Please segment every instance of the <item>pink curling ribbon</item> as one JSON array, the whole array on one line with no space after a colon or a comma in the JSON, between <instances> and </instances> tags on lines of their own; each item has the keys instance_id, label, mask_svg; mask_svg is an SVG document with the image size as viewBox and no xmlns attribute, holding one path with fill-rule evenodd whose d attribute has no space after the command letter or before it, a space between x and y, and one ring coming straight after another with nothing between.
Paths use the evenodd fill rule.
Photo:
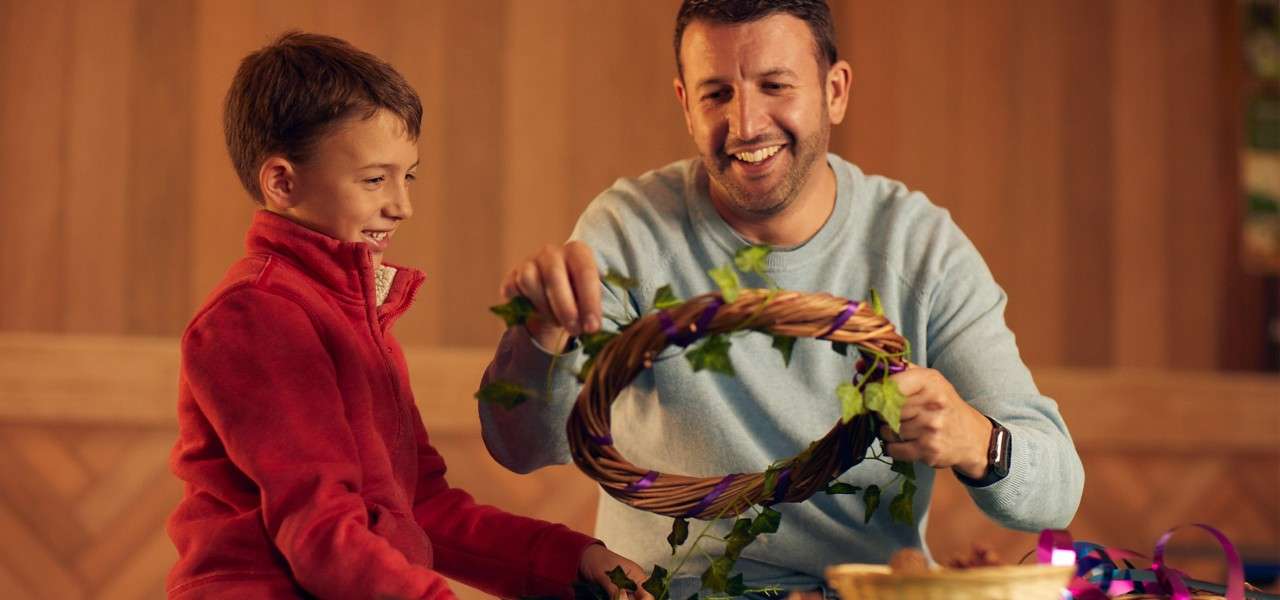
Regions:
<instances>
[{"instance_id":1,"label":"pink curling ribbon","mask_svg":"<svg viewBox=\"0 0 1280 600\"><path fill-rule=\"evenodd\" d=\"M1036 550L1038 563L1057 565L1076 565L1077 573L1067 587L1071 600L1100 600L1114 597L1135 590L1137 581L1146 593L1167 594L1174 600L1191 600L1191 588L1212 585L1190 580L1180 571L1167 566L1164 561L1164 550L1169 540L1177 530L1187 527L1200 528L1212 534L1222 547L1228 563L1228 579L1225 596L1226 600L1245 600L1243 570L1242 562L1234 546L1219 530L1204 524L1174 527L1163 534L1155 547L1151 570L1121 569L1114 561L1118 559L1146 559L1142 555L1123 549L1107 548L1086 542L1074 542L1069 533L1063 530L1044 530L1040 535Z\"/></svg>"}]
</instances>

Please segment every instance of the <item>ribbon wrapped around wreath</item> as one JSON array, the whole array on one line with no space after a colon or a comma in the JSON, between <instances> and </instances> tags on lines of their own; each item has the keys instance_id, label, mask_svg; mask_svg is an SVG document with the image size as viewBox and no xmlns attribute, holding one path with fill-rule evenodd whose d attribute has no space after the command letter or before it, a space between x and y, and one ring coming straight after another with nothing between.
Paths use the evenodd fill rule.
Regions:
<instances>
[{"instance_id":1,"label":"ribbon wrapped around wreath","mask_svg":"<svg viewBox=\"0 0 1280 600\"><path fill-rule=\"evenodd\" d=\"M1076 566L1077 574L1067 588L1069 600L1104 600L1135 592L1168 597L1172 600L1190 600L1194 589L1224 595L1227 600L1274 600L1278 596L1245 591L1242 561L1234 546L1222 532L1206 524L1192 524L1171 528L1158 539L1152 558L1127 550L1107 547L1084 541L1074 541L1069 533L1063 530L1044 530L1040 535L1036 552L1039 563ZM1165 562L1164 554L1167 544L1175 532L1188 528L1198 528L1211 534L1222 547L1227 560L1228 575L1226 586L1192 579ZM1151 568L1143 569L1135 565L1151 563Z\"/></svg>"}]
</instances>

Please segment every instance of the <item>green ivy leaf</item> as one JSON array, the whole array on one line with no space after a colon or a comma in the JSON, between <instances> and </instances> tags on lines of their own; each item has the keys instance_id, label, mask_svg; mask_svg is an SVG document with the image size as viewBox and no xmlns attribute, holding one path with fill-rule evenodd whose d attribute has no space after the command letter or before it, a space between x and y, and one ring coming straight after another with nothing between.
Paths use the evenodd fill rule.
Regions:
<instances>
[{"instance_id":1,"label":"green ivy leaf","mask_svg":"<svg viewBox=\"0 0 1280 600\"><path fill-rule=\"evenodd\" d=\"M900 473L910 480L915 480L914 462L901 461L896 459L893 462L891 469L894 472Z\"/></svg>"},{"instance_id":2,"label":"green ivy leaf","mask_svg":"<svg viewBox=\"0 0 1280 600\"><path fill-rule=\"evenodd\" d=\"M601 331L582 334L579 338L584 354L589 357L595 357L604 346L618 335L617 332Z\"/></svg>"},{"instance_id":3,"label":"green ivy leaf","mask_svg":"<svg viewBox=\"0 0 1280 600\"><path fill-rule=\"evenodd\" d=\"M725 592L731 596L742 596L747 590L746 586L743 580L743 573L738 573L727 582Z\"/></svg>"},{"instance_id":4,"label":"green ivy leaf","mask_svg":"<svg viewBox=\"0 0 1280 600\"><path fill-rule=\"evenodd\" d=\"M863 496L865 511L864 524L869 522L880 503L880 488L876 485L870 485L865 490Z\"/></svg>"},{"instance_id":5,"label":"green ivy leaf","mask_svg":"<svg viewBox=\"0 0 1280 600\"><path fill-rule=\"evenodd\" d=\"M615 271L611 270L604 276L604 281L606 282L625 289L631 289L638 286L638 282L634 279L621 274Z\"/></svg>"},{"instance_id":6,"label":"green ivy leaf","mask_svg":"<svg viewBox=\"0 0 1280 600\"><path fill-rule=\"evenodd\" d=\"M914 495L917 489L915 483L910 479L905 479L900 492L890 503L890 514L894 522L910 525L914 524L913 513L913 503Z\"/></svg>"},{"instance_id":7,"label":"green ivy leaf","mask_svg":"<svg viewBox=\"0 0 1280 600\"><path fill-rule=\"evenodd\" d=\"M695 372L700 371L704 369L732 376L736 375L728 354L731 344L727 336L723 334L717 334L708 338L693 349L684 354Z\"/></svg>"},{"instance_id":8,"label":"green ivy leaf","mask_svg":"<svg viewBox=\"0 0 1280 600\"><path fill-rule=\"evenodd\" d=\"M751 533L752 523L752 519L742 518L736 520L730 533L726 538L726 544L724 556L735 560L740 556L742 550L754 541L755 535Z\"/></svg>"},{"instance_id":9,"label":"green ivy leaf","mask_svg":"<svg viewBox=\"0 0 1280 600\"><path fill-rule=\"evenodd\" d=\"M672 555L675 555L677 548L688 540L689 528L689 524L687 518L678 518L674 520L671 533L667 536L667 540L672 549Z\"/></svg>"},{"instance_id":10,"label":"green ivy leaf","mask_svg":"<svg viewBox=\"0 0 1280 600\"><path fill-rule=\"evenodd\" d=\"M764 507L763 511L752 520L749 532L751 535L770 534L776 533L780 527L781 513L769 507Z\"/></svg>"},{"instance_id":11,"label":"green ivy leaf","mask_svg":"<svg viewBox=\"0 0 1280 600\"><path fill-rule=\"evenodd\" d=\"M846 494L855 494L862 489L861 488L844 482L833 482L828 484L824 490L825 493L829 495Z\"/></svg>"},{"instance_id":12,"label":"green ivy leaf","mask_svg":"<svg viewBox=\"0 0 1280 600\"><path fill-rule=\"evenodd\" d=\"M772 497L776 487L781 468L778 466L771 466L765 471L762 486L762 496L768 498Z\"/></svg>"},{"instance_id":13,"label":"green ivy leaf","mask_svg":"<svg viewBox=\"0 0 1280 600\"><path fill-rule=\"evenodd\" d=\"M906 399L894 381L886 379L882 382L874 382L866 385L864 390L865 406L881 416L894 432L898 432L900 428L901 409Z\"/></svg>"},{"instance_id":14,"label":"green ivy leaf","mask_svg":"<svg viewBox=\"0 0 1280 600\"><path fill-rule=\"evenodd\" d=\"M735 560L723 556L713 560L701 577L701 580L703 588L718 592L727 592L729 573L733 567Z\"/></svg>"},{"instance_id":15,"label":"green ivy leaf","mask_svg":"<svg viewBox=\"0 0 1280 600\"><path fill-rule=\"evenodd\" d=\"M641 586L643 589L651 594L655 600L666 600L669 591L667 580L668 573L661 565L655 565L652 570L650 576Z\"/></svg>"},{"instance_id":16,"label":"green ivy leaf","mask_svg":"<svg viewBox=\"0 0 1280 600\"><path fill-rule=\"evenodd\" d=\"M707 271L721 290L722 296L726 303L730 303L736 300L741 288L741 284L737 273L730 264Z\"/></svg>"},{"instance_id":17,"label":"green ivy leaf","mask_svg":"<svg viewBox=\"0 0 1280 600\"><path fill-rule=\"evenodd\" d=\"M832 350L839 354L843 356L847 356L848 350L848 343L842 342L835 342L831 342Z\"/></svg>"},{"instance_id":18,"label":"green ivy leaf","mask_svg":"<svg viewBox=\"0 0 1280 600\"><path fill-rule=\"evenodd\" d=\"M871 287L870 292L872 307L875 313L880 316L884 316L884 309L877 291Z\"/></svg>"},{"instance_id":19,"label":"green ivy leaf","mask_svg":"<svg viewBox=\"0 0 1280 600\"><path fill-rule=\"evenodd\" d=\"M734 263L738 270L748 273L754 273L762 276L766 268L765 259L771 252L771 247L764 245L753 245L738 250L735 255Z\"/></svg>"},{"instance_id":20,"label":"green ivy leaf","mask_svg":"<svg viewBox=\"0 0 1280 600\"><path fill-rule=\"evenodd\" d=\"M836 392L841 404L842 410L841 423L847 423L854 417L866 412L866 408L861 393L856 386L848 382L844 382L838 386Z\"/></svg>"},{"instance_id":21,"label":"green ivy leaf","mask_svg":"<svg viewBox=\"0 0 1280 600\"><path fill-rule=\"evenodd\" d=\"M656 309L665 309L680 305L682 301L674 295L670 285L664 285L658 289L653 300L653 304Z\"/></svg>"},{"instance_id":22,"label":"green ivy leaf","mask_svg":"<svg viewBox=\"0 0 1280 600\"><path fill-rule=\"evenodd\" d=\"M623 590L634 591L638 590L637 584L629 578L620 565L607 572L611 582L618 588Z\"/></svg>"},{"instance_id":23,"label":"green ivy leaf","mask_svg":"<svg viewBox=\"0 0 1280 600\"><path fill-rule=\"evenodd\" d=\"M789 363L791 359L793 350L797 338L790 336L772 335L772 347L776 349L783 355L784 366L789 367Z\"/></svg>"},{"instance_id":24,"label":"green ivy leaf","mask_svg":"<svg viewBox=\"0 0 1280 600\"><path fill-rule=\"evenodd\" d=\"M493 381L479 389L474 396L478 401L493 403L509 410L529 400L537 397L536 392L512 382L502 381Z\"/></svg>"},{"instance_id":25,"label":"green ivy leaf","mask_svg":"<svg viewBox=\"0 0 1280 600\"><path fill-rule=\"evenodd\" d=\"M518 325L522 325L527 321L528 317L534 314L536 310L533 304L529 299L522 296L517 296L510 299L507 303L490 307L489 310L503 319L507 327L512 327Z\"/></svg>"}]
</instances>

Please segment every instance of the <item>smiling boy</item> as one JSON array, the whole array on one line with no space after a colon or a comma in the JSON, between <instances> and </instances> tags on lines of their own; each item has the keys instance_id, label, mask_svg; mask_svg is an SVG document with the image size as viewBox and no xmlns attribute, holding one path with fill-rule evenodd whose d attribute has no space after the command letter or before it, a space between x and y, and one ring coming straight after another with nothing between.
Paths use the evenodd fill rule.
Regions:
<instances>
[{"instance_id":1,"label":"smiling boy","mask_svg":"<svg viewBox=\"0 0 1280 600\"><path fill-rule=\"evenodd\" d=\"M169 598L453 598L444 575L500 596L571 595L571 582L582 576L615 592L605 573L619 564L636 580L644 578L638 566L605 549L598 541L562 526L512 515L475 503L467 493L446 484L444 460L432 447L410 389L404 355L390 328L411 305L424 274L382 261L398 227L413 214L409 191L420 162L417 147L422 111L417 94L390 65L335 38L291 32L243 60L228 93L225 110L226 142L245 190L264 208L254 215L247 237L247 255L235 262L190 323L182 339L178 440L171 458L172 470L186 483L184 496L167 525L180 556L166 583Z\"/></svg>"}]
</instances>

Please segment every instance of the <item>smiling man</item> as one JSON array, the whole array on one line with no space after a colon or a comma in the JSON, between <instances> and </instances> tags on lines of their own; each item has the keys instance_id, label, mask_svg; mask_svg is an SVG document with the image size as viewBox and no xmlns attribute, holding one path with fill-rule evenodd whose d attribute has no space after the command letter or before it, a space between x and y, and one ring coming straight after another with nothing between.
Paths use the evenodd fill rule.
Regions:
<instances>
[{"instance_id":1,"label":"smiling man","mask_svg":"<svg viewBox=\"0 0 1280 600\"><path fill-rule=\"evenodd\" d=\"M900 183L864 172L828 150L830 129L844 119L852 77L848 63L839 60L828 6L821 0L686 0L677 15L675 95L699 155L617 183L590 203L566 245L548 245L514 266L500 285L502 296L528 296L539 312L526 326L506 333L485 376L553 390L548 402L528 402L513 410L481 405L484 438L495 459L519 472L571 461L563 429L579 387L566 369L549 369L554 351L581 360L574 337L653 311L654 292L664 284L685 298L716 289L706 270L730 263L736 251L750 244L768 244L767 273L783 289L826 292L859 300L877 289L888 316L910 343L917 366L892 376L906 396L900 434L882 431L884 451L900 460L919 462L914 527L894 523L885 509L866 521L860 497L819 495L802 504L780 506L782 529L749 547L737 564L748 584L817 593L825 566L842 562L884 562L902 547L923 547L933 477L942 470L954 471L982 511L1006 526L1027 530L1065 526L1074 516L1083 486L1083 468L1054 401L1039 394L1003 318L1006 299L978 252L944 211ZM614 443L633 463L663 472L702 476L761 471L775 460L796 454L827 431L841 414L833 389L852 374L850 361L819 342L797 342L789 368L782 364L766 335L747 335L734 338L731 353L737 377L693 373L684 360L659 361L641 374L613 405ZM596 533L613 548L647 566L669 560L669 519L632 509L601 493ZM885 464L868 460L840 478L858 487L886 483L894 478ZM696 589L707 558L695 553L671 591L679 599ZM623 272L638 283L628 290L602 281L601 272Z\"/></svg>"}]
</instances>

